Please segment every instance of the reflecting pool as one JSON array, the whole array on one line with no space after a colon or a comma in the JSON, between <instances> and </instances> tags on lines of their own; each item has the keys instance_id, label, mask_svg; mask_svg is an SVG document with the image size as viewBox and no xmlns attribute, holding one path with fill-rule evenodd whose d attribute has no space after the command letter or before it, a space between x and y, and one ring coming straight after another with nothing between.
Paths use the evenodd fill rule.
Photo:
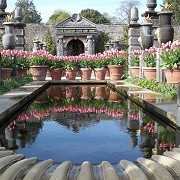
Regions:
<instances>
[{"instance_id":1,"label":"reflecting pool","mask_svg":"<svg viewBox=\"0 0 180 180\"><path fill-rule=\"evenodd\" d=\"M89 161L94 164L98 164L105 160L111 163L119 163L120 160L125 159L135 162L138 157L145 157L149 158L152 154L161 154L166 150L171 150L175 147L176 137L176 133L174 129L155 122L153 117L142 111L139 107L112 90L105 86L72 86L51 86L34 101L29 107L19 114L8 124L0 129L0 141L2 145L9 149L13 149L17 153L21 153L28 157L36 156L39 160L52 159L56 162L60 163L66 160L70 160L75 164L80 164L85 161Z\"/></svg>"}]
</instances>

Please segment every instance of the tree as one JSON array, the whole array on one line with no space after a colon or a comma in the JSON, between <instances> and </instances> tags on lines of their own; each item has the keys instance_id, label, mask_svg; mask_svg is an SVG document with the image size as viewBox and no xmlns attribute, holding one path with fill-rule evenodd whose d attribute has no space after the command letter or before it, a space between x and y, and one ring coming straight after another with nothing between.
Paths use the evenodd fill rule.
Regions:
<instances>
[{"instance_id":1,"label":"tree","mask_svg":"<svg viewBox=\"0 0 180 180\"><path fill-rule=\"evenodd\" d=\"M45 39L45 43L47 47L47 51L53 55L56 55L56 46L53 40L53 38L49 27L46 33Z\"/></svg>"},{"instance_id":2,"label":"tree","mask_svg":"<svg viewBox=\"0 0 180 180\"><path fill-rule=\"evenodd\" d=\"M98 11L93 9L85 9L81 11L80 15L82 15L82 16L96 24L100 24L109 23L111 22L102 14Z\"/></svg>"},{"instance_id":3,"label":"tree","mask_svg":"<svg viewBox=\"0 0 180 180\"><path fill-rule=\"evenodd\" d=\"M70 16L68 12L61 10L55 10L53 14L52 14L48 20L48 24L56 24L64 20Z\"/></svg>"},{"instance_id":4,"label":"tree","mask_svg":"<svg viewBox=\"0 0 180 180\"><path fill-rule=\"evenodd\" d=\"M171 9L173 11L174 15L172 17L172 21L173 19L172 23L175 25L180 25L180 1L178 0L164 0L163 4L168 3L168 4L172 4Z\"/></svg>"},{"instance_id":5,"label":"tree","mask_svg":"<svg viewBox=\"0 0 180 180\"><path fill-rule=\"evenodd\" d=\"M35 4L34 6L33 0L18 0L15 5L17 7L21 7L23 12L23 18L22 22L25 23L41 23L42 20L41 15L36 9Z\"/></svg>"},{"instance_id":6,"label":"tree","mask_svg":"<svg viewBox=\"0 0 180 180\"><path fill-rule=\"evenodd\" d=\"M129 24L130 22L130 15L131 9L133 6L137 6L137 8L140 4L141 3L137 0L125 0L127 1L122 1L120 4L119 8L116 9L116 11L117 19L118 23L123 24Z\"/></svg>"}]
</instances>

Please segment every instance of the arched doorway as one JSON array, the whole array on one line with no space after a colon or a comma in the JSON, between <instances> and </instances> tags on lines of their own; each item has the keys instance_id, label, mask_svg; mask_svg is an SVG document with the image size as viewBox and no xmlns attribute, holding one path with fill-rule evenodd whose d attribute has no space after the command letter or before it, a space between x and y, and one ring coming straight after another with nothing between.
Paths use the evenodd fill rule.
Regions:
<instances>
[{"instance_id":1,"label":"arched doorway","mask_svg":"<svg viewBox=\"0 0 180 180\"><path fill-rule=\"evenodd\" d=\"M77 39L76 40L74 39L70 41L69 41L67 45L67 56L70 56L68 55L73 56L74 56L84 53L84 46L83 42Z\"/></svg>"}]
</instances>

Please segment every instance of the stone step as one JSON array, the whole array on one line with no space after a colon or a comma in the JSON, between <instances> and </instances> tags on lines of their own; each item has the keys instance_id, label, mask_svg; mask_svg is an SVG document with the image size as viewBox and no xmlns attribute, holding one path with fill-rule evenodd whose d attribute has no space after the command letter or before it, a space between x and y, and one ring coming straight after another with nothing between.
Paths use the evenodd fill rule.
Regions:
<instances>
[{"instance_id":1,"label":"stone step","mask_svg":"<svg viewBox=\"0 0 180 180\"><path fill-rule=\"evenodd\" d=\"M155 161L162 165L171 173L175 180L176 179L180 179L180 161L174 159L161 155L152 155L151 159L152 158Z\"/></svg>"},{"instance_id":2,"label":"stone step","mask_svg":"<svg viewBox=\"0 0 180 180\"><path fill-rule=\"evenodd\" d=\"M2 150L4 151L0 151L0 158L6 156L14 154L14 152L10 150Z\"/></svg>"},{"instance_id":3,"label":"stone step","mask_svg":"<svg viewBox=\"0 0 180 180\"><path fill-rule=\"evenodd\" d=\"M140 168L133 163L127 160L122 160L121 159L120 164L124 169L128 175L130 179L131 180L147 180L147 177L146 176Z\"/></svg>"},{"instance_id":4,"label":"stone step","mask_svg":"<svg viewBox=\"0 0 180 180\"><path fill-rule=\"evenodd\" d=\"M72 165L71 161L66 161L64 162L57 167L53 173L50 179L51 180L67 180L69 175L69 173L72 167Z\"/></svg>"},{"instance_id":5,"label":"stone step","mask_svg":"<svg viewBox=\"0 0 180 180\"><path fill-rule=\"evenodd\" d=\"M179 152L180 154L180 148L173 148L173 152Z\"/></svg>"},{"instance_id":6,"label":"stone step","mask_svg":"<svg viewBox=\"0 0 180 180\"><path fill-rule=\"evenodd\" d=\"M176 152L174 152L166 151L162 154L166 156L180 161L180 153Z\"/></svg>"},{"instance_id":7,"label":"stone step","mask_svg":"<svg viewBox=\"0 0 180 180\"><path fill-rule=\"evenodd\" d=\"M102 170L103 170L103 174L104 180L119 180L119 176L113 166L107 161L103 161L100 166L101 166Z\"/></svg>"},{"instance_id":8,"label":"stone step","mask_svg":"<svg viewBox=\"0 0 180 180\"><path fill-rule=\"evenodd\" d=\"M40 180L41 177L50 166L52 166L53 162L53 160L51 159L47 159L49 160L46 160L42 162L41 162L33 167L26 175L23 180Z\"/></svg>"},{"instance_id":9,"label":"stone step","mask_svg":"<svg viewBox=\"0 0 180 180\"><path fill-rule=\"evenodd\" d=\"M32 157L32 158L25 159L17 162L8 168L2 175L1 177L0 175L0 180L14 180L19 173L23 170L28 168L31 165L35 164L37 160L37 158L36 157Z\"/></svg>"},{"instance_id":10,"label":"stone step","mask_svg":"<svg viewBox=\"0 0 180 180\"><path fill-rule=\"evenodd\" d=\"M95 178L94 177L92 165L90 162L83 162L83 164L81 166L80 170L78 174L77 180L94 180Z\"/></svg>"},{"instance_id":11,"label":"stone step","mask_svg":"<svg viewBox=\"0 0 180 180\"><path fill-rule=\"evenodd\" d=\"M13 154L15 155L10 155L0 158L0 171L3 169L5 169L3 168L11 164L24 158L24 155L22 154Z\"/></svg>"},{"instance_id":12,"label":"stone step","mask_svg":"<svg viewBox=\"0 0 180 180\"><path fill-rule=\"evenodd\" d=\"M0 151L5 150L5 147L0 147Z\"/></svg>"},{"instance_id":13,"label":"stone step","mask_svg":"<svg viewBox=\"0 0 180 180\"><path fill-rule=\"evenodd\" d=\"M144 171L148 179L157 180L174 180L174 179L170 173L162 166L156 162L153 161L149 159L142 158L138 158L137 161L140 165L141 167Z\"/></svg>"}]
</instances>

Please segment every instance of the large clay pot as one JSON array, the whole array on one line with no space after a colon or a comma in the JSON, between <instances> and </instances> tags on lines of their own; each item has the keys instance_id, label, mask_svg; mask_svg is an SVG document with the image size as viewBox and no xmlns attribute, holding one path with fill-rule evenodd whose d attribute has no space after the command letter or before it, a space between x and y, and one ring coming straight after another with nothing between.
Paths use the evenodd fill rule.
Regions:
<instances>
[{"instance_id":1,"label":"large clay pot","mask_svg":"<svg viewBox=\"0 0 180 180\"><path fill-rule=\"evenodd\" d=\"M139 77L139 75L140 67L138 66L133 66L129 67L131 75L135 77Z\"/></svg>"},{"instance_id":2,"label":"large clay pot","mask_svg":"<svg viewBox=\"0 0 180 180\"><path fill-rule=\"evenodd\" d=\"M28 69L29 68L17 68L16 71L16 75L19 76L23 76L27 75Z\"/></svg>"},{"instance_id":3,"label":"large clay pot","mask_svg":"<svg viewBox=\"0 0 180 180\"><path fill-rule=\"evenodd\" d=\"M173 41L174 37L174 29L171 24L171 18L173 14L173 12L169 11L162 11L156 14L160 15L159 16L159 25L156 31L156 36L157 34L158 41L161 46L162 43L166 43L170 41Z\"/></svg>"},{"instance_id":4,"label":"large clay pot","mask_svg":"<svg viewBox=\"0 0 180 180\"><path fill-rule=\"evenodd\" d=\"M105 68L94 68L95 79L98 80L105 80L105 77L107 69Z\"/></svg>"},{"instance_id":5,"label":"large clay pot","mask_svg":"<svg viewBox=\"0 0 180 180\"><path fill-rule=\"evenodd\" d=\"M102 99L106 98L106 93L104 85L103 87L99 86L101 87L96 87L95 90L95 97L93 98L98 99Z\"/></svg>"},{"instance_id":6,"label":"large clay pot","mask_svg":"<svg viewBox=\"0 0 180 180\"><path fill-rule=\"evenodd\" d=\"M53 99L54 99L58 100L62 98L63 94L62 95L62 90L60 86L53 86L52 85L51 92Z\"/></svg>"},{"instance_id":7,"label":"large clay pot","mask_svg":"<svg viewBox=\"0 0 180 180\"><path fill-rule=\"evenodd\" d=\"M119 102L123 100L122 99L120 95L120 94L117 93L117 92L110 90L109 96L108 100L109 98L109 101L115 102Z\"/></svg>"},{"instance_id":8,"label":"large clay pot","mask_svg":"<svg viewBox=\"0 0 180 180\"><path fill-rule=\"evenodd\" d=\"M38 81L44 81L46 79L46 75L48 67L49 66L44 66L46 65L42 66L30 66L29 72L32 74L33 78L33 80Z\"/></svg>"},{"instance_id":9,"label":"large clay pot","mask_svg":"<svg viewBox=\"0 0 180 180\"><path fill-rule=\"evenodd\" d=\"M92 97L91 88L92 87L86 86L82 86L81 91L81 99L90 99Z\"/></svg>"},{"instance_id":10,"label":"large clay pot","mask_svg":"<svg viewBox=\"0 0 180 180\"><path fill-rule=\"evenodd\" d=\"M120 80L124 70L124 66L120 65L110 65L108 66L110 75L110 80Z\"/></svg>"},{"instance_id":11,"label":"large clay pot","mask_svg":"<svg viewBox=\"0 0 180 180\"><path fill-rule=\"evenodd\" d=\"M2 68L2 80L3 80L7 79L11 77L11 74L13 69L11 68Z\"/></svg>"},{"instance_id":12,"label":"large clay pot","mask_svg":"<svg viewBox=\"0 0 180 180\"><path fill-rule=\"evenodd\" d=\"M75 80L76 79L77 69L66 69L66 79L69 80Z\"/></svg>"},{"instance_id":13,"label":"large clay pot","mask_svg":"<svg viewBox=\"0 0 180 180\"><path fill-rule=\"evenodd\" d=\"M144 67L143 69L145 78L150 79L155 79L156 81L156 68L154 67Z\"/></svg>"},{"instance_id":14,"label":"large clay pot","mask_svg":"<svg viewBox=\"0 0 180 180\"><path fill-rule=\"evenodd\" d=\"M53 81L54 80L61 80L62 75L62 71L64 71L60 68L52 68L50 71L50 73Z\"/></svg>"},{"instance_id":15,"label":"large clay pot","mask_svg":"<svg viewBox=\"0 0 180 180\"><path fill-rule=\"evenodd\" d=\"M175 83L175 84L179 82L180 82L180 68L176 68L172 69L164 69L165 75L167 82L168 83Z\"/></svg>"},{"instance_id":16,"label":"large clay pot","mask_svg":"<svg viewBox=\"0 0 180 180\"><path fill-rule=\"evenodd\" d=\"M11 50L15 48L15 44L14 29L14 23L12 22L7 22L3 23L3 24L5 28L5 33L2 38L3 44L3 46L5 50L10 49L11 49Z\"/></svg>"},{"instance_id":17,"label":"large clay pot","mask_svg":"<svg viewBox=\"0 0 180 180\"><path fill-rule=\"evenodd\" d=\"M66 88L66 99L72 99L77 98L77 92L76 87L70 87L72 86Z\"/></svg>"},{"instance_id":18,"label":"large clay pot","mask_svg":"<svg viewBox=\"0 0 180 180\"><path fill-rule=\"evenodd\" d=\"M91 78L92 69L90 68L81 68L80 70L81 80L90 80Z\"/></svg>"}]
</instances>

